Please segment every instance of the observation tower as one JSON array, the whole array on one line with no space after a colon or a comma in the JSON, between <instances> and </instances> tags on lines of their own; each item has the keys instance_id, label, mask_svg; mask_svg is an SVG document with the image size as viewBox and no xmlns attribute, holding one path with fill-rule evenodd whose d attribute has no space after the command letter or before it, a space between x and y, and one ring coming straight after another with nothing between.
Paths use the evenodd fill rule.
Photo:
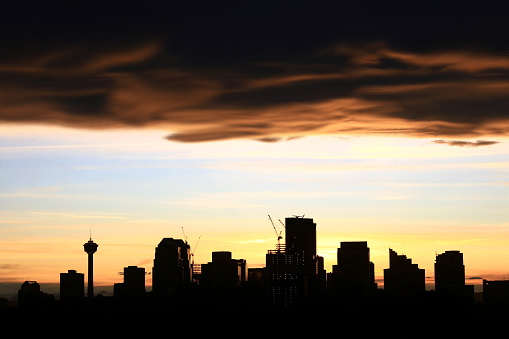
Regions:
<instances>
[{"instance_id":1,"label":"observation tower","mask_svg":"<svg viewBox=\"0 0 509 339\"><path fill-rule=\"evenodd\" d=\"M87 297L91 298L94 296L93 275L93 254L97 251L98 245L92 241L92 239L90 236L90 240L86 243L84 245L84 251L89 254L88 255L88 292Z\"/></svg>"}]
</instances>

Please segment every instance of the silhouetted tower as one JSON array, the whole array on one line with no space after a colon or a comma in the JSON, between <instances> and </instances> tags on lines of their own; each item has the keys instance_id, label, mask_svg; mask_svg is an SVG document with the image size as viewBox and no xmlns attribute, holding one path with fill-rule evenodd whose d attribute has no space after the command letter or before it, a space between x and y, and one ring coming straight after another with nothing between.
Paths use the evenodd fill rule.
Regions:
<instances>
[{"instance_id":1,"label":"silhouetted tower","mask_svg":"<svg viewBox=\"0 0 509 339\"><path fill-rule=\"evenodd\" d=\"M493 280L489 281L483 278L483 302L487 305L494 305L506 307L509 305L509 280Z\"/></svg>"},{"instance_id":2,"label":"silhouetted tower","mask_svg":"<svg viewBox=\"0 0 509 339\"><path fill-rule=\"evenodd\" d=\"M295 309L311 302L315 302L325 292L325 271L323 268L323 262L316 252L316 225L311 218L296 217L285 219L285 246L280 246L275 250L269 250L266 256L266 268L268 283L269 293L271 300L271 304L278 309Z\"/></svg>"},{"instance_id":3,"label":"silhouetted tower","mask_svg":"<svg viewBox=\"0 0 509 339\"><path fill-rule=\"evenodd\" d=\"M403 299L414 298L425 292L425 270L418 268L417 264L413 264L411 259L408 258L404 255L399 255L393 250L389 248L389 269L384 269L384 289L389 295Z\"/></svg>"},{"instance_id":4,"label":"silhouetted tower","mask_svg":"<svg viewBox=\"0 0 509 339\"><path fill-rule=\"evenodd\" d=\"M94 296L93 275L93 254L97 251L98 245L92 241L92 240L91 236L88 242L84 244L84 250L88 255L88 288L87 297L91 298Z\"/></svg>"},{"instance_id":5,"label":"silhouetted tower","mask_svg":"<svg viewBox=\"0 0 509 339\"><path fill-rule=\"evenodd\" d=\"M48 305L56 300L53 295L44 293L40 290L40 285L35 281L25 281L22 285L18 292L18 307L28 307L35 306Z\"/></svg>"},{"instance_id":6,"label":"silhouetted tower","mask_svg":"<svg viewBox=\"0 0 509 339\"><path fill-rule=\"evenodd\" d=\"M311 218L295 217L293 218L285 218L285 235L286 251L294 253L304 253L308 256L312 257L316 257L316 225Z\"/></svg>"},{"instance_id":7,"label":"silhouetted tower","mask_svg":"<svg viewBox=\"0 0 509 339\"><path fill-rule=\"evenodd\" d=\"M242 259L232 259L232 253L228 251L216 251L212 253L212 262L201 265L201 274L200 285L211 292L221 294L231 292L237 287L243 284L246 280L247 271L246 260Z\"/></svg>"},{"instance_id":8,"label":"silhouetted tower","mask_svg":"<svg viewBox=\"0 0 509 339\"><path fill-rule=\"evenodd\" d=\"M365 241L357 242L341 242L340 247L337 251L337 265L333 265L333 271L327 275L327 286L330 294L334 297L338 297L344 300L351 299L351 301L361 301L372 296L377 287L374 278L374 265L370 260L370 250Z\"/></svg>"},{"instance_id":9,"label":"silhouetted tower","mask_svg":"<svg viewBox=\"0 0 509 339\"><path fill-rule=\"evenodd\" d=\"M146 291L145 286L145 275L146 273L144 268L135 266L124 267L123 273L118 273L123 275L124 279L124 283L118 283L114 284L114 295L120 297L138 298L144 296Z\"/></svg>"},{"instance_id":10,"label":"silhouetted tower","mask_svg":"<svg viewBox=\"0 0 509 339\"><path fill-rule=\"evenodd\" d=\"M180 291L190 286L192 280L191 255L190 247L187 243L180 239L164 238L156 248L152 277L153 283L152 289L154 293L163 296L171 296Z\"/></svg>"},{"instance_id":11,"label":"silhouetted tower","mask_svg":"<svg viewBox=\"0 0 509 339\"><path fill-rule=\"evenodd\" d=\"M460 295L465 292L465 267L463 263L463 254L458 251L447 251L436 256L435 269L435 291L443 293Z\"/></svg>"},{"instance_id":12,"label":"silhouetted tower","mask_svg":"<svg viewBox=\"0 0 509 339\"><path fill-rule=\"evenodd\" d=\"M68 270L68 273L60 273L60 301L75 301L80 300L84 298L84 273L78 273L74 270Z\"/></svg>"},{"instance_id":13,"label":"silhouetted tower","mask_svg":"<svg viewBox=\"0 0 509 339\"><path fill-rule=\"evenodd\" d=\"M43 294L40 289L40 285L35 281L25 281L22 285L18 292L18 306L22 307L31 305L36 304L42 299Z\"/></svg>"}]
</instances>

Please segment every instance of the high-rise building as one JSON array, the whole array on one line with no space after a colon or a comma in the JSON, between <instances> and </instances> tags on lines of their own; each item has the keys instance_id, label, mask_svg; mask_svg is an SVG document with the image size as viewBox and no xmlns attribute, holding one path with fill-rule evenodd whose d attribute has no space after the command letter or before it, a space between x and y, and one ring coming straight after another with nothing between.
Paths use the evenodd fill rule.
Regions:
<instances>
[{"instance_id":1,"label":"high-rise building","mask_svg":"<svg viewBox=\"0 0 509 339\"><path fill-rule=\"evenodd\" d=\"M201 264L201 271L200 286L214 293L222 293L231 291L242 284L246 281L247 270L246 261L243 259L232 259L232 253L228 251L217 251L212 253L212 261L206 264Z\"/></svg>"},{"instance_id":2,"label":"high-rise building","mask_svg":"<svg viewBox=\"0 0 509 339\"><path fill-rule=\"evenodd\" d=\"M141 267L133 266L125 267L123 272L124 282L120 283L114 285L114 295L120 297L141 297L146 293L145 284L145 269Z\"/></svg>"},{"instance_id":3,"label":"high-rise building","mask_svg":"<svg viewBox=\"0 0 509 339\"><path fill-rule=\"evenodd\" d=\"M358 300L363 300L372 296L375 292L377 288L374 277L374 265L370 260L370 250L365 241L357 242L341 242L340 247L337 251L337 265L333 265L333 271L327 274L327 288L330 295L335 298Z\"/></svg>"},{"instance_id":4,"label":"high-rise building","mask_svg":"<svg viewBox=\"0 0 509 339\"><path fill-rule=\"evenodd\" d=\"M18 291L18 306L21 307L30 306L39 303L42 299L43 293L41 292L40 285L35 281L25 281L21 286L21 287Z\"/></svg>"},{"instance_id":5,"label":"high-rise building","mask_svg":"<svg viewBox=\"0 0 509 339\"><path fill-rule=\"evenodd\" d=\"M487 305L497 305L507 307L509 304L509 280L489 280L483 279L483 302Z\"/></svg>"},{"instance_id":6,"label":"high-rise building","mask_svg":"<svg viewBox=\"0 0 509 339\"><path fill-rule=\"evenodd\" d=\"M434 265L435 271L435 291L450 294L463 294L465 291L465 267L463 261L463 254L460 252L455 250L453 251L447 251L436 256L436 260Z\"/></svg>"},{"instance_id":7,"label":"high-rise building","mask_svg":"<svg viewBox=\"0 0 509 339\"><path fill-rule=\"evenodd\" d=\"M311 218L295 217L291 218L285 218L285 237L286 251L293 253L304 253L308 256L315 257L317 248L316 241L317 241L316 234L316 225Z\"/></svg>"},{"instance_id":8,"label":"high-rise building","mask_svg":"<svg viewBox=\"0 0 509 339\"><path fill-rule=\"evenodd\" d=\"M156 246L154 264L152 274L152 289L153 293L163 296L172 296L189 287L191 283L192 275L190 246L181 239L165 238Z\"/></svg>"},{"instance_id":9,"label":"high-rise building","mask_svg":"<svg viewBox=\"0 0 509 339\"><path fill-rule=\"evenodd\" d=\"M88 286L87 297L91 298L94 297L94 292L93 271L93 254L97 251L98 245L92 241L92 240L91 236L88 242L84 244L84 250L88 255Z\"/></svg>"},{"instance_id":10,"label":"high-rise building","mask_svg":"<svg viewBox=\"0 0 509 339\"><path fill-rule=\"evenodd\" d=\"M296 217L285 219L285 245L279 245L276 250L269 250L266 256L266 264L267 286L270 297L270 302L275 308L282 309L295 309L306 303L317 301L323 294L325 289L325 271L323 267L323 260L317 255L316 248L316 225L311 218Z\"/></svg>"},{"instance_id":11,"label":"high-rise building","mask_svg":"<svg viewBox=\"0 0 509 339\"><path fill-rule=\"evenodd\" d=\"M85 286L83 273L79 273L75 270L68 270L68 273L60 273L60 300L65 302L68 301L76 301L80 300L84 298L84 286Z\"/></svg>"},{"instance_id":12,"label":"high-rise building","mask_svg":"<svg viewBox=\"0 0 509 339\"><path fill-rule=\"evenodd\" d=\"M413 264L411 259L408 258L404 255L399 255L393 250L389 248L389 268L384 270L384 291L391 296L400 298L401 299L415 298L425 292L425 269L419 269L417 264Z\"/></svg>"},{"instance_id":13,"label":"high-rise building","mask_svg":"<svg viewBox=\"0 0 509 339\"><path fill-rule=\"evenodd\" d=\"M36 306L49 305L55 301L55 297L51 294L48 294L41 291L40 286L36 281L25 281L21 286L21 287L18 291L18 307L22 308Z\"/></svg>"}]
</instances>

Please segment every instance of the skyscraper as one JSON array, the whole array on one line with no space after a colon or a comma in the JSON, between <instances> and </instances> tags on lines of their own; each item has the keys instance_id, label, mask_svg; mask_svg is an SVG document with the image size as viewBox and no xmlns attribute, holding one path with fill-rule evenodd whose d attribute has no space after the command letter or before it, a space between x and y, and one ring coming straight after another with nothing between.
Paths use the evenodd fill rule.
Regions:
<instances>
[{"instance_id":1,"label":"skyscraper","mask_svg":"<svg viewBox=\"0 0 509 339\"><path fill-rule=\"evenodd\" d=\"M337 265L333 265L333 271L327 274L327 287L330 295L336 298L349 299L356 301L363 300L373 295L377 287L374 278L374 265L370 260L370 250L365 241L357 242L341 242L340 247L337 251Z\"/></svg>"},{"instance_id":2,"label":"skyscraper","mask_svg":"<svg viewBox=\"0 0 509 339\"><path fill-rule=\"evenodd\" d=\"M435 269L435 290L442 293L462 295L465 291L465 267L463 263L463 254L458 251L447 251L436 256L436 260L434 265Z\"/></svg>"},{"instance_id":3,"label":"skyscraper","mask_svg":"<svg viewBox=\"0 0 509 339\"><path fill-rule=\"evenodd\" d=\"M411 259L408 258L404 255L399 255L393 250L389 248L389 269L384 269L384 289L389 295L403 299L413 298L418 296L425 292L425 270L418 268L417 264L413 264Z\"/></svg>"},{"instance_id":4,"label":"skyscraper","mask_svg":"<svg viewBox=\"0 0 509 339\"><path fill-rule=\"evenodd\" d=\"M293 253L304 253L308 256L312 257L316 257L316 225L311 218L294 217L292 218L285 218L285 235L286 251Z\"/></svg>"},{"instance_id":5,"label":"skyscraper","mask_svg":"<svg viewBox=\"0 0 509 339\"><path fill-rule=\"evenodd\" d=\"M121 297L143 297L146 291L145 286L145 269L141 267L133 266L124 267L123 273L124 281L123 283L116 283L114 286L114 295Z\"/></svg>"},{"instance_id":6,"label":"skyscraper","mask_svg":"<svg viewBox=\"0 0 509 339\"><path fill-rule=\"evenodd\" d=\"M76 301L84 298L84 273L78 273L74 270L68 270L68 273L60 273L60 301Z\"/></svg>"},{"instance_id":7,"label":"skyscraper","mask_svg":"<svg viewBox=\"0 0 509 339\"><path fill-rule=\"evenodd\" d=\"M191 254L189 245L181 239L164 238L156 248L155 255L152 278L152 289L154 293L163 296L172 296L186 288L191 284L192 272L190 261Z\"/></svg>"},{"instance_id":8,"label":"skyscraper","mask_svg":"<svg viewBox=\"0 0 509 339\"><path fill-rule=\"evenodd\" d=\"M88 255L88 288L87 297L92 298L94 295L93 274L93 254L97 251L98 245L92 241L92 240L91 236L88 242L84 244L84 251L89 254Z\"/></svg>"},{"instance_id":9,"label":"skyscraper","mask_svg":"<svg viewBox=\"0 0 509 339\"><path fill-rule=\"evenodd\" d=\"M285 219L285 246L280 246L275 250L269 250L266 256L266 269L268 281L268 288L270 292L271 304L277 308L290 309L296 309L305 303L317 301L325 289L325 271L323 267L323 260L317 256L316 247L316 225L311 218L295 217Z\"/></svg>"},{"instance_id":10,"label":"skyscraper","mask_svg":"<svg viewBox=\"0 0 509 339\"><path fill-rule=\"evenodd\" d=\"M212 261L206 264L201 264L201 273L200 286L201 286L214 293L226 293L231 291L245 282L247 273L246 261L243 259L232 259L232 253L228 251L217 251L212 253Z\"/></svg>"}]
</instances>

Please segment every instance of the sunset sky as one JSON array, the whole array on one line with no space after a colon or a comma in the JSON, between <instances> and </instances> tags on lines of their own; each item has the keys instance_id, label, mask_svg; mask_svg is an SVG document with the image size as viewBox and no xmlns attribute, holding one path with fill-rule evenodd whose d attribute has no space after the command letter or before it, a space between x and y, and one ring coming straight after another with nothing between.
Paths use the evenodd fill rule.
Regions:
<instances>
[{"instance_id":1,"label":"sunset sky","mask_svg":"<svg viewBox=\"0 0 509 339\"><path fill-rule=\"evenodd\" d=\"M118 273L130 264L151 271L155 248L163 237L188 238L197 264L211 261L211 251L230 251L235 259L246 259L249 267L264 267L265 253L277 243L268 214L279 228L284 218L302 214L317 222L318 254L325 258L326 270L330 271L341 241L367 241L378 279L388 267L389 248L410 258L432 278L435 255L451 249L463 252L467 278L505 279L509 271L509 135L509 41L505 36L505 13L498 8L478 5L381 5L376 2L357 1L349 5L242 2L201 5L197 3L176 6L149 4L94 7L90 4L42 4L29 8L4 8L0 30L0 288L32 279L44 284L58 282L59 274L73 268L85 274L87 263L83 245L91 236L99 246L95 259L95 283L100 286L123 281Z\"/></svg>"}]
</instances>

